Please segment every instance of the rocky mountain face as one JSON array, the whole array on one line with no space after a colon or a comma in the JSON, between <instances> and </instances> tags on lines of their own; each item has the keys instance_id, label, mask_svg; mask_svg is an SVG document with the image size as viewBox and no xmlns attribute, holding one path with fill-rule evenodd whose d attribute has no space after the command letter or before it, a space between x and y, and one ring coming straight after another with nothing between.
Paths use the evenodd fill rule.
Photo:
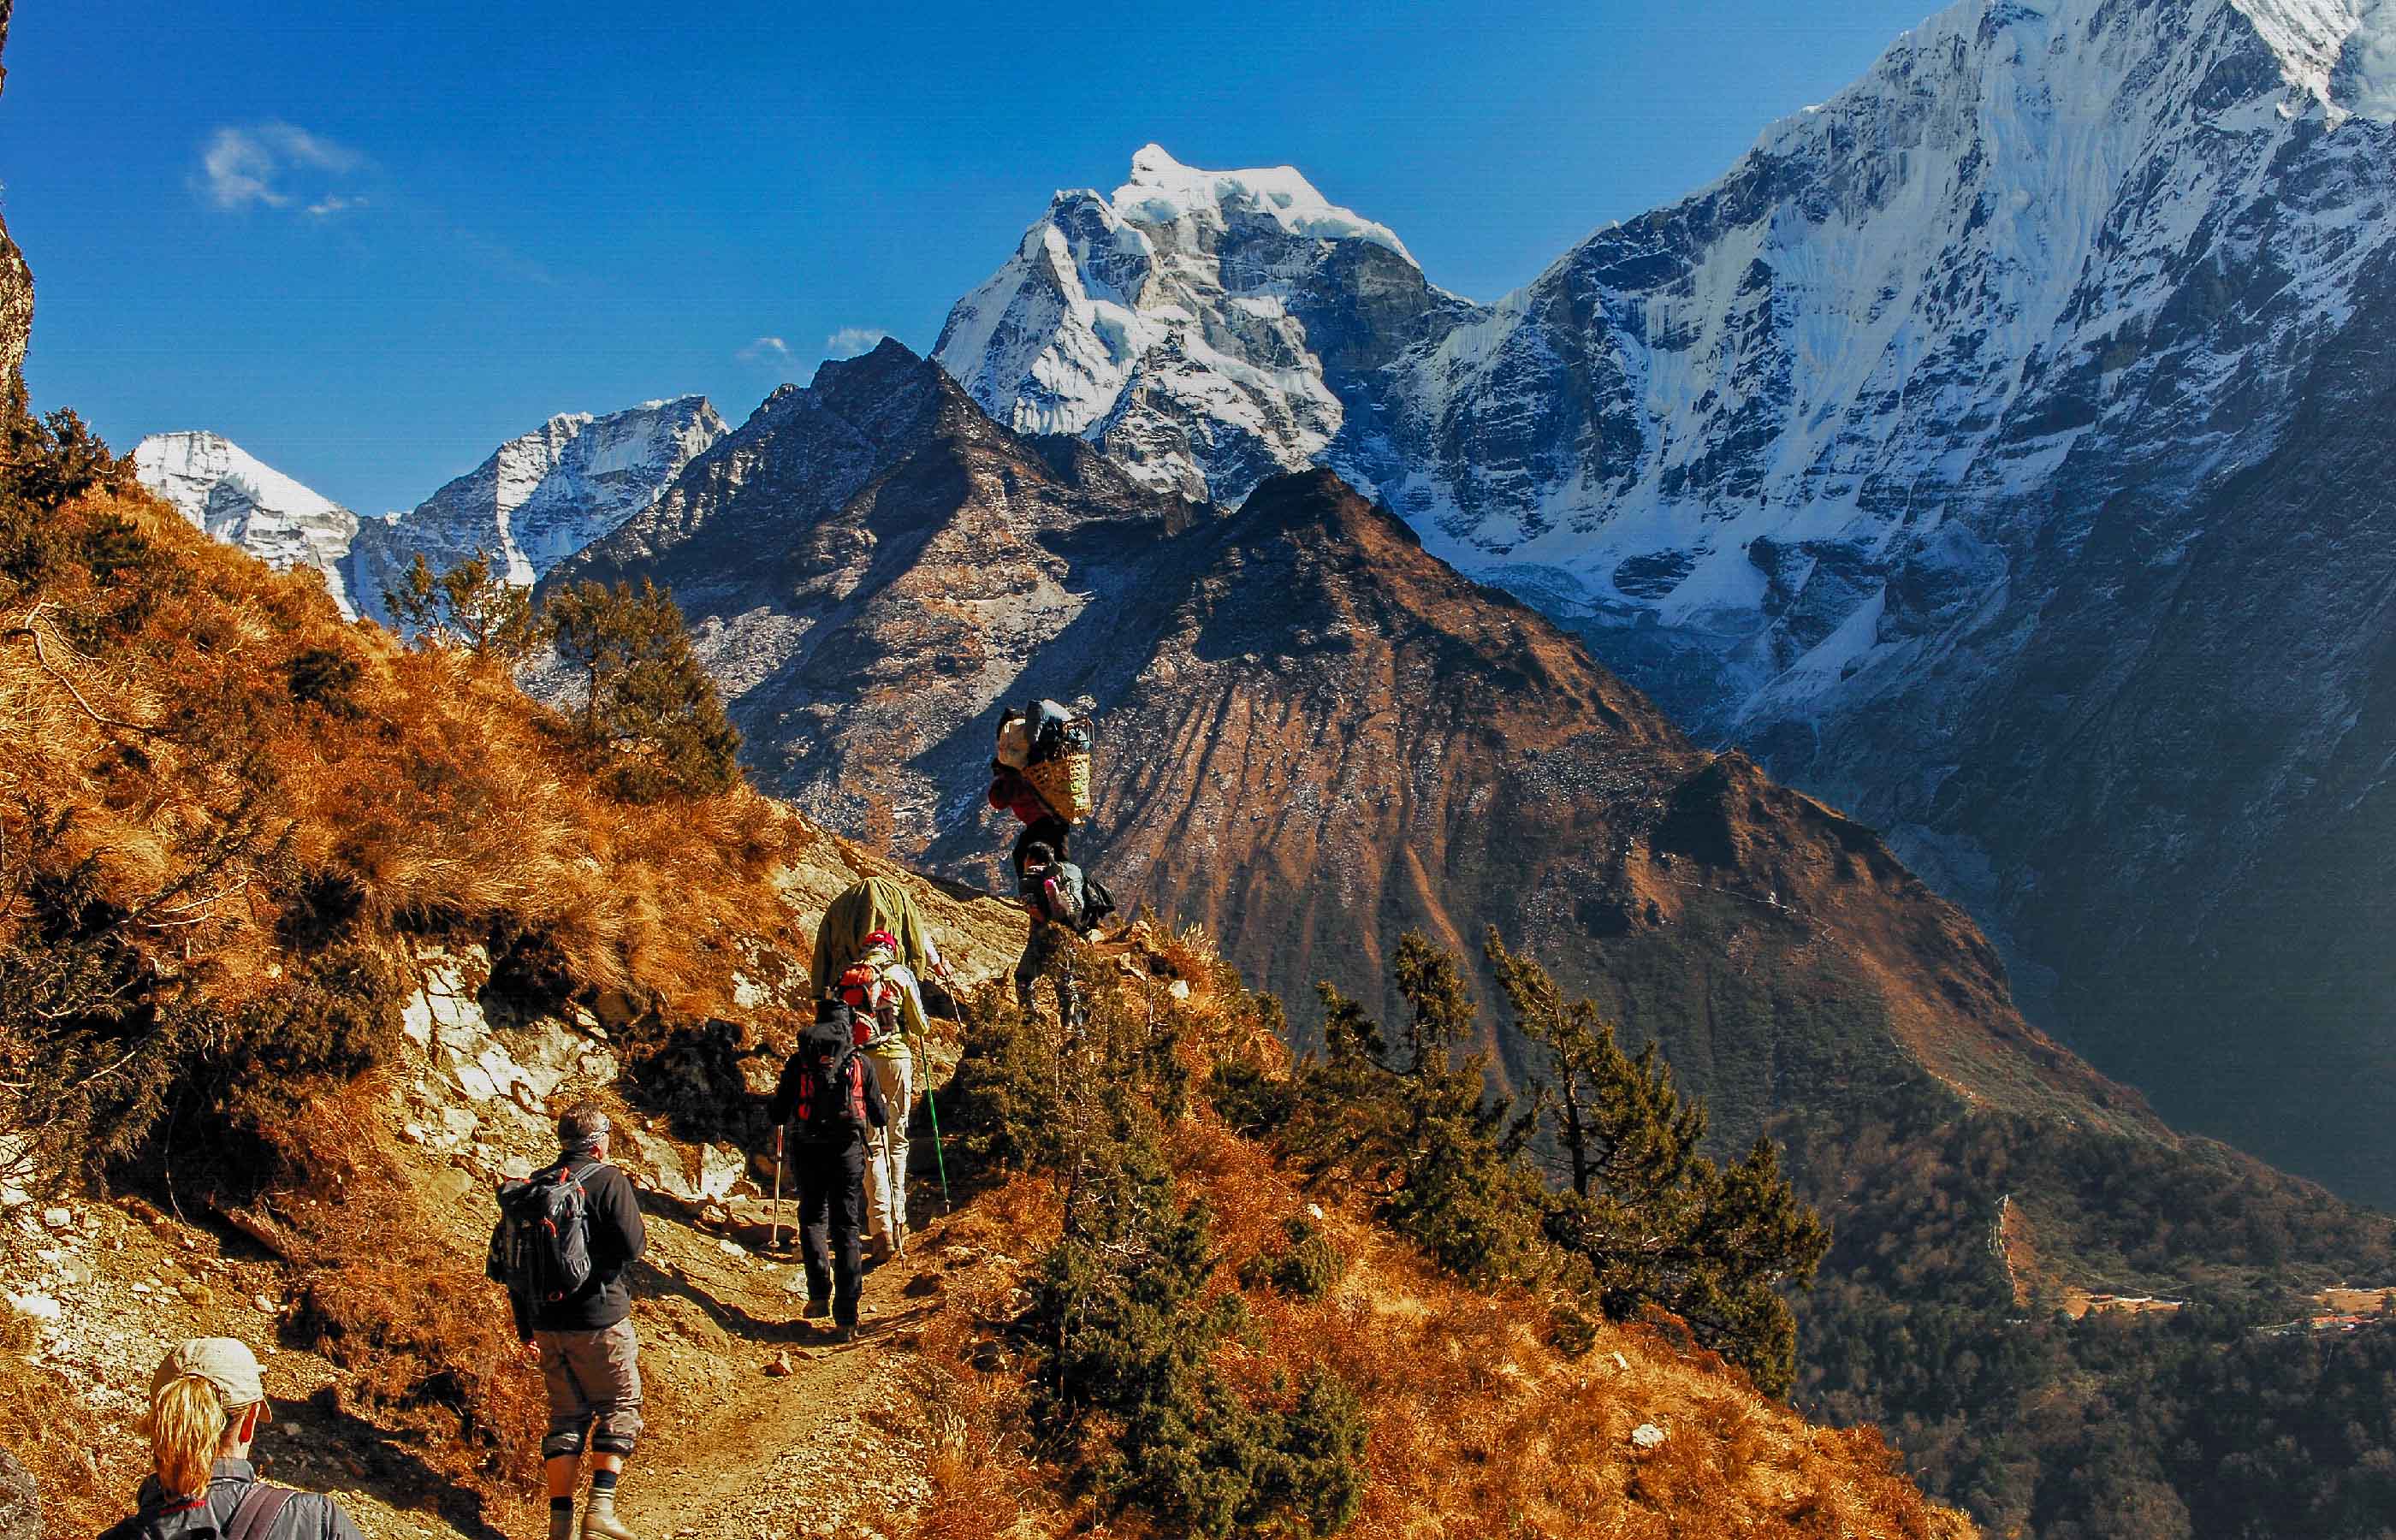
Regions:
<instances>
[{"instance_id":1,"label":"rocky mountain face","mask_svg":"<svg viewBox=\"0 0 2396 1540\"><path fill-rule=\"evenodd\" d=\"M2376 1134L2396 1109L2386 999L2391 933L2360 857L2396 738L2376 725L2379 579L2369 535L2388 505L2370 466L2385 416L2385 334L2396 310L2396 7L2341 0L1965 0L1905 35L1856 86L1775 126L1711 188L1585 240L1526 287L1483 308L1386 280L1403 249L1346 229L1285 228L1265 272L1292 352L1274 374L1260 344L1217 373L1272 384L1273 407L1194 387L1165 398L1118 371L1065 367L1129 330L1113 314L1191 310L1161 271L1136 192L1062 197L991 284L958 306L938 357L1000 415L1078 432L1115 453L1118 423L1141 424L1141 441L1260 445L1245 458L1185 457L1218 496L1245 491L1259 460L1328 463L1401 512L1436 554L1539 604L1705 740L1741 742L1774 771L1869 820L2012 949L2043 1016L2174 1115L2356 1191L2396 1195L2396 1155ZM1382 254L1348 310L1309 284L1359 245ZM1307 431L1261 431L1320 394L1341 405ZM1222 200L1224 229L1274 225L1254 193ZM1212 378L1188 347L1166 359L1176 378ZM1178 173L1179 184L1238 188L1245 174ZM1081 405L1044 419L1059 378Z\"/></svg>"},{"instance_id":2,"label":"rocky mountain face","mask_svg":"<svg viewBox=\"0 0 2396 1540\"><path fill-rule=\"evenodd\" d=\"M782 387L632 522L559 568L551 581L648 578L672 589L744 738L760 782L831 824L902 850L922 851L951 823L971 818L988 753L988 726L1035 656L1106 649L1091 631L1144 604L1141 561L1148 548L1203 511L1175 497L1149 490L1083 442L1027 439L992 422L946 374L888 339L868 356L824 365L810 388Z\"/></svg>"},{"instance_id":3,"label":"rocky mountain face","mask_svg":"<svg viewBox=\"0 0 2396 1540\"><path fill-rule=\"evenodd\" d=\"M1620 993L1668 952L1694 969L1782 967L1857 1003L1857 1021L1793 1026L1765 1002L1738 1025L1671 1035L1675 1067L1723 1102L1726 1136L1753 1133L1794 1088L1764 1066L1804 1053L1930 1075L1997 1105L2072 1114L2161 1135L2141 1107L2019 1020L1995 958L1964 918L1909 876L1867 830L1770 782L1745 758L1705 754L1571 640L1518 602L1457 576L1397 522L1324 473L1269 481L1235 513L1149 489L1076 439L1024 437L990 419L945 373L890 340L864 359L826 365L807 390L784 389L639 516L552 578L651 578L676 592L765 786L827 822L953 872L993 880L1010 830L979 805L998 708L1035 693L1093 701L1104 725L1097 820L1079 844L1124 898L1211 926L1249 976L1303 1003L1318 978L1379 1001L1397 936L1411 925L1469 951L1493 922L1590 986ZM1677 979L1655 1019L1680 1021L1707 987ZM1699 962L1718 943L1738 962Z\"/></svg>"},{"instance_id":4,"label":"rocky mountain face","mask_svg":"<svg viewBox=\"0 0 2396 1540\"><path fill-rule=\"evenodd\" d=\"M202 431L149 435L135 447L134 458L140 479L206 534L248 551L279 571L303 566L318 571L346 615L356 615L355 596L348 582L348 558L361 523L354 513L254 458L220 435Z\"/></svg>"},{"instance_id":5,"label":"rocky mountain face","mask_svg":"<svg viewBox=\"0 0 2396 1540\"><path fill-rule=\"evenodd\" d=\"M0 411L21 405L23 394L22 369L29 340L33 312L33 279L21 252L7 233L5 218L0 218ZM4 54L14 0L0 0L0 54ZM6 68L0 65L0 90L5 90Z\"/></svg>"},{"instance_id":6,"label":"rocky mountain face","mask_svg":"<svg viewBox=\"0 0 2396 1540\"><path fill-rule=\"evenodd\" d=\"M502 445L473 472L451 482L412 511L365 520L210 432L153 434L137 445L135 458L140 479L210 535L243 547L282 571L303 565L318 571L345 615L393 623L381 597L421 554L436 573L484 551L511 582L528 587L552 566L639 512L689 462L727 431L705 397L688 395L600 417L569 413Z\"/></svg>"}]
</instances>

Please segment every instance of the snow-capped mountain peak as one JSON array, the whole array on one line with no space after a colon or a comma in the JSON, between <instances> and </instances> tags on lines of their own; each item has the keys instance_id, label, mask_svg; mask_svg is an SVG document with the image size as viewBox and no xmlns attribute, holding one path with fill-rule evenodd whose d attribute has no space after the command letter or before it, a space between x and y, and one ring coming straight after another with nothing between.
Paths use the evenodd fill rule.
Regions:
<instances>
[{"instance_id":1,"label":"snow-capped mountain peak","mask_svg":"<svg viewBox=\"0 0 2396 1540\"><path fill-rule=\"evenodd\" d=\"M1238 214L1258 214L1274 221L1290 236L1308 239L1367 241L1383 246L1411 263L1415 260L1392 230L1332 204L1294 166L1210 172L1184 165L1153 141L1134 153L1130 179L1115 190L1110 202L1114 212L1128 224L1153 227L1194 219L1222 229Z\"/></svg>"},{"instance_id":2,"label":"snow-capped mountain peak","mask_svg":"<svg viewBox=\"0 0 2396 1540\"><path fill-rule=\"evenodd\" d=\"M1146 484L1193 497L1234 500L1271 471L1303 465L1327 452L1348 421L1349 405L1327 377L1378 368L1471 307L1432 288L1393 232L1332 203L1290 166L1213 172L1185 166L1153 143L1135 153L1129 179L1108 197L1090 190L1061 192L997 273L953 308L933 355L987 410L1022 432L1079 434L1098 444Z\"/></svg>"},{"instance_id":3,"label":"snow-capped mountain peak","mask_svg":"<svg viewBox=\"0 0 2396 1540\"><path fill-rule=\"evenodd\" d=\"M197 527L220 539L245 547L281 571L301 564L318 569L345 614L355 614L339 568L360 524L356 514L261 461L217 433L193 431L152 434L136 445L134 458L138 478L184 514Z\"/></svg>"}]
</instances>

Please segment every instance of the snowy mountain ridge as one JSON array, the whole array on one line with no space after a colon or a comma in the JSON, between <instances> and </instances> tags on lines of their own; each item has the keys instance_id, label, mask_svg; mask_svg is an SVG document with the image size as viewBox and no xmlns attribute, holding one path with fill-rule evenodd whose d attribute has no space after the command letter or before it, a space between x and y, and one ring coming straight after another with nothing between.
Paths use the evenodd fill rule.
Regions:
<instances>
[{"instance_id":1,"label":"snowy mountain ridge","mask_svg":"<svg viewBox=\"0 0 2396 1540\"><path fill-rule=\"evenodd\" d=\"M354 613L344 580L342 564L361 523L356 514L252 457L220 435L198 430L150 435L139 443L133 454L139 479L183 513L193 525L219 539L243 547L281 571L305 564L324 573L332 594L347 615Z\"/></svg>"},{"instance_id":2,"label":"snowy mountain ridge","mask_svg":"<svg viewBox=\"0 0 2396 1540\"><path fill-rule=\"evenodd\" d=\"M653 401L606 416L563 414L499 447L477 470L453 481L411 511L365 520L211 432L152 434L136 446L138 476L210 535L252 551L281 571L301 564L318 570L345 616L392 622L380 597L421 554L436 573L485 551L511 582L528 587L548 570L642 511L684 468L729 431L704 396Z\"/></svg>"},{"instance_id":3,"label":"snowy mountain ridge","mask_svg":"<svg viewBox=\"0 0 2396 1540\"><path fill-rule=\"evenodd\" d=\"M552 568L645 510L691 460L706 453L729 429L704 395L652 401L605 417L565 413L502 445L474 471L446 485L416 509L363 527L353 558L360 591L374 597L363 607L385 621L379 597L420 553L436 572L486 551L512 583L528 587Z\"/></svg>"}]
</instances>

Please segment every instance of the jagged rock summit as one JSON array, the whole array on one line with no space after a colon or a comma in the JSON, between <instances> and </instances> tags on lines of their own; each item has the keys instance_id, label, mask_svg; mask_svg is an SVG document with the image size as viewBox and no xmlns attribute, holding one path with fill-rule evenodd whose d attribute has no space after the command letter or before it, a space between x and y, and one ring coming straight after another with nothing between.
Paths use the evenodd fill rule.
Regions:
<instances>
[{"instance_id":1,"label":"jagged rock summit","mask_svg":"<svg viewBox=\"0 0 2396 1540\"><path fill-rule=\"evenodd\" d=\"M1470 304L1431 286L1394 232L1328 201L1293 167L1208 172L1185 166L1152 143L1134 156L1130 179L1108 197L1089 190L1060 192L1005 266L952 309L933 354L988 411L1020 431L1086 436L1148 485L1198 499L1238 500L1267 473L1306 464L1325 453L1364 400L1357 382L1410 347L1477 313Z\"/></svg>"}]
</instances>

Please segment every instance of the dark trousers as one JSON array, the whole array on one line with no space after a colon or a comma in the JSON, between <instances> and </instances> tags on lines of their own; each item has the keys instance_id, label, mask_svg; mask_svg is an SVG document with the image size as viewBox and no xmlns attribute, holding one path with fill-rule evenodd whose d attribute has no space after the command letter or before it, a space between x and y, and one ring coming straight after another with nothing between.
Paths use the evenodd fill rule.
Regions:
<instances>
[{"instance_id":1,"label":"dark trousers","mask_svg":"<svg viewBox=\"0 0 2396 1540\"><path fill-rule=\"evenodd\" d=\"M865 1176L867 1148L863 1139L853 1137L843 1146L801 1142L792 1147L803 1257L810 1302L832 1298L834 1322L845 1327L857 1323L862 1272L861 1244L866 1215Z\"/></svg>"},{"instance_id":2,"label":"dark trousers","mask_svg":"<svg viewBox=\"0 0 2396 1540\"><path fill-rule=\"evenodd\" d=\"M1034 992L1037 982L1065 952L1070 937L1063 925L1034 917L1026 948L1015 969L1014 983L1019 1006L1028 1013L1034 1009ZM1073 1004L1061 974L1054 981L1060 1016L1070 1026Z\"/></svg>"}]
</instances>

